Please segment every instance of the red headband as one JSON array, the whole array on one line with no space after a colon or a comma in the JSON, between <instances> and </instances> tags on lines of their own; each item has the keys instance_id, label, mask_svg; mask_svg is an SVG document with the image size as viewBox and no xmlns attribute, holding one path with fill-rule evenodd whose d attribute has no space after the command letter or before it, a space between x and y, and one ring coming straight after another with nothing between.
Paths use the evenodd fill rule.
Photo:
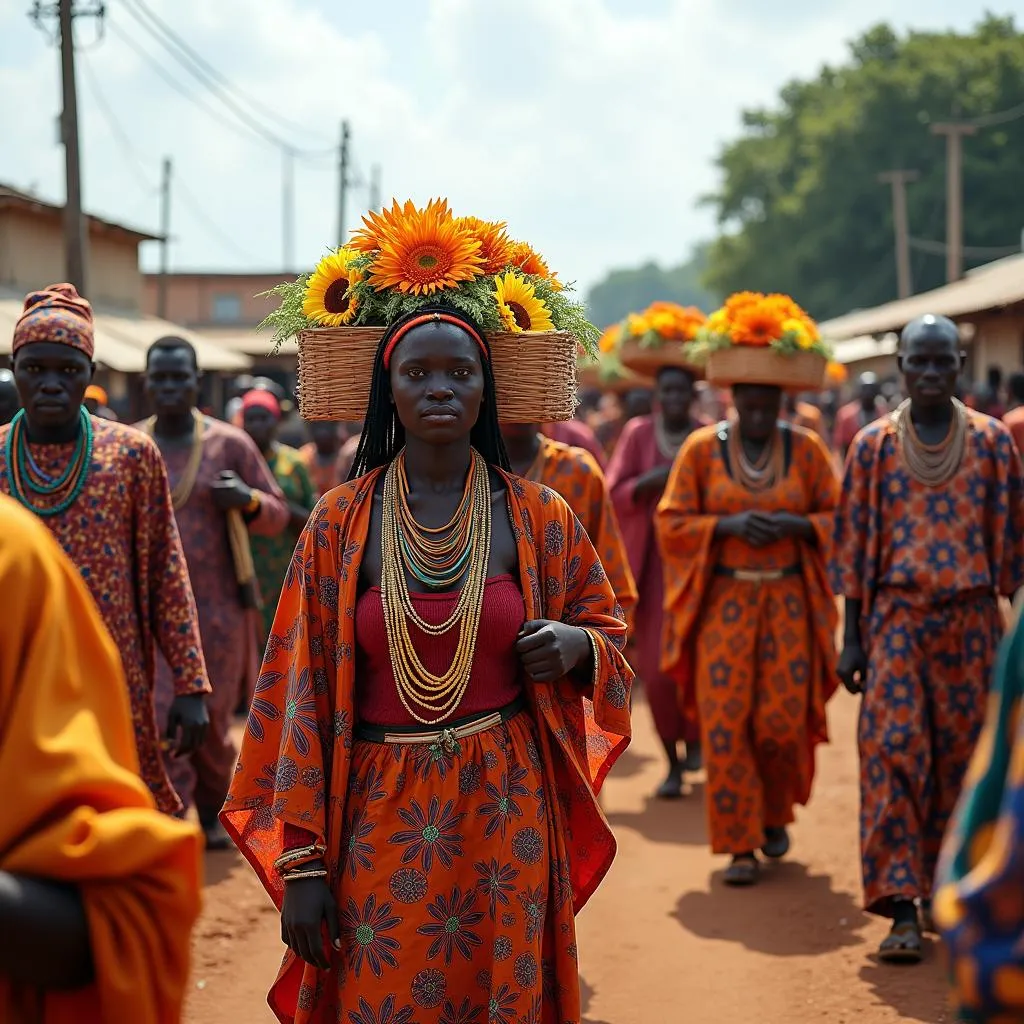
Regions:
<instances>
[{"instance_id":1,"label":"red headband","mask_svg":"<svg viewBox=\"0 0 1024 1024\"><path fill-rule=\"evenodd\" d=\"M389 370L391 357L396 346L411 329L424 324L433 322L437 323L444 322L457 326L467 333L478 345L484 358L487 359L487 349L482 336L472 327L459 317L447 313L431 312L414 317L398 328L389 340L383 354L383 366Z\"/></svg>"}]
</instances>

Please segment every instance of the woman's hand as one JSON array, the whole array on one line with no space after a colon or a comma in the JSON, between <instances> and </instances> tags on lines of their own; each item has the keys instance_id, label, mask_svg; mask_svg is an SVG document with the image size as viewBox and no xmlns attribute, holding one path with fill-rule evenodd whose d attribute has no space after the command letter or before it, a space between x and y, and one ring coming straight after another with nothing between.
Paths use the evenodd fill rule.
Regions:
<instances>
[{"instance_id":1,"label":"woman's hand","mask_svg":"<svg viewBox=\"0 0 1024 1024\"><path fill-rule=\"evenodd\" d=\"M777 512L772 515L772 520L776 527L779 537L786 538L792 538L811 541L815 539L814 529L809 519L805 516L787 512Z\"/></svg>"},{"instance_id":2,"label":"woman's hand","mask_svg":"<svg viewBox=\"0 0 1024 1024\"><path fill-rule=\"evenodd\" d=\"M308 878L285 882L282 912L282 941L302 960L321 970L329 970L330 962L323 940L323 927L325 923L330 942L335 950L340 950L341 946L337 907L332 892L324 878Z\"/></svg>"},{"instance_id":3,"label":"woman's hand","mask_svg":"<svg viewBox=\"0 0 1024 1024\"><path fill-rule=\"evenodd\" d=\"M551 682L566 676L593 655L589 636L584 629L565 623L548 620L532 620L525 623L521 630L516 646L522 664L530 678L536 682Z\"/></svg>"},{"instance_id":4,"label":"woman's hand","mask_svg":"<svg viewBox=\"0 0 1024 1024\"><path fill-rule=\"evenodd\" d=\"M716 537L736 537L755 547L762 547L774 543L780 536L772 514L753 510L720 518L717 522L715 532Z\"/></svg>"},{"instance_id":5,"label":"woman's hand","mask_svg":"<svg viewBox=\"0 0 1024 1024\"><path fill-rule=\"evenodd\" d=\"M653 499L660 499L668 482L672 466L670 464L656 467L646 472L637 478L633 490L633 498L637 501Z\"/></svg>"},{"instance_id":6,"label":"woman's hand","mask_svg":"<svg viewBox=\"0 0 1024 1024\"><path fill-rule=\"evenodd\" d=\"M867 674L868 666L868 660L865 652L859 641L853 642L847 641L838 660L837 674L847 691L854 695L861 694Z\"/></svg>"}]
</instances>

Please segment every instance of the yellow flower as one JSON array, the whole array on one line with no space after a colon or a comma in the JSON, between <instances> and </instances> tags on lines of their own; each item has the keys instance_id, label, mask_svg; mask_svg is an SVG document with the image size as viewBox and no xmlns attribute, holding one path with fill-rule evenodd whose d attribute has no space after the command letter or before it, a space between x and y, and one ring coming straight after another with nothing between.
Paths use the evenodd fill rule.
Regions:
<instances>
[{"instance_id":1,"label":"yellow flower","mask_svg":"<svg viewBox=\"0 0 1024 1024\"><path fill-rule=\"evenodd\" d=\"M430 295L440 290L457 287L461 282L470 281L481 275L484 261L480 254L481 243L468 229L454 220L443 201L438 201L421 210L406 208L388 227L381 239L380 251L370 269L370 280L376 290L393 289L415 295Z\"/></svg>"},{"instance_id":2,"label":"yellow flower","mask_svg":"<svg viewBox=\"0 0 1024 1024\"><path fill-rule=\"evenodd\" d=\"M306 317L319 325L332 327L343 326L351 323L357 313L358 303L351 291L351 287L362 278L362 273L352 266L352 261L359 255L343 248L324 256L309 278L303 303L303 312Z\"/></svg>"},{"instance_id":3,"label":"yellow flower","mask_svg":"<svg viewBox=\"0 0 1024 1024\"><path fill-rule=\"evenodd\" d=\"M782 330L783 334L793 333L795 341L798 347L803 350L807 350L811 348L813 344L813 340L807 328L806 322L802 319L795 318L791 318L784 321L782 325Z\"/></svg>"},{"instance_id":4,"label":"yellow flower","mask_svg":"<svg viewBox=\"0 0 1024 1024\"><path fill-rule=\"evenodd\" d=\"M710 315L705 325L707 332L714 335L726 335L730 333L730 323L728 314L725 309L719 309Z\"/></svg>"},{"instance_id":5,"label":"yellow flower","mask_svg":"<svg viewBox=\"0 0 1024 1024\"><path fill-rule=\"evenodd\" d=\"M503 324L509 332L544 331L555 330L549 309L542 300L537 297L534 286L511 270L503 276L495 276L495 297Z\"/></svg>"},{"instance_id":6,"label":"yellow flower","mask_svg":"<svg viewBox=\"0 0 1024 1024\"><path fill-rule=\"evenodd\" d=\"M625 332L630 337L641 337L651 329L651 325L647 317L640 314L631 313L627 316L625 324Z\"/></svg>"}]
</instances>

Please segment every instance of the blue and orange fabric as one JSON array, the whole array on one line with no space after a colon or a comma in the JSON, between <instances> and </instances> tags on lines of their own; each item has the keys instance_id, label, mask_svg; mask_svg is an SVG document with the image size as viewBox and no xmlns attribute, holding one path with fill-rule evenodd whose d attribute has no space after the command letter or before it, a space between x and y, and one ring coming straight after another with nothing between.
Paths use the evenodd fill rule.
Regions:
<instances>
[{"instance_id":1,"label":"blue and orange fabric","mask_svg":"<svg viewBox=\"0 0 1024 1024\"><path fill-rule=\"evenodd\" d=\"M604 778L630 739L629 694L632 675L623 658L626 626L616 615L616 600L595 550L568 505L546 487L505 475L526 619L563 620L588 629L596 661L589 686L568 677L553 684L525 683L529 714L503 742L471 736L458 771L439 758L383 773L372 750L354 737L356 675L355 623L360 569L380 471L330 491L316 507L290 566L222 821L280 908L284 889L273 863L285 847L285 828L306 830L325 846L329 878L343 916L344 943L331 974L321 974L288 952L268 1000L278 1019L289 1024L335 1024L343 998L350 1023L429 1019L578 1021L580 1010L574 919L607 872L615 853L615 839L595 799ZM471 960L479 967L471 993L447 985L446 966ZM489 949L476 941L483 916L496 917L502 932ZM388 891L366 888L367 862ZM539 964L533 947L541 928L544 936ZM532 773L541 776L535 791L524 784ZM534 870L539 857L547 866L542 879Z\"/></svg>"},{"instance_id":2,"label":"blue and orange fabric","mask_svg":"<svg viewBox=\"0 0 1024 1024\"><path fill-rule=\"evenodd\" d=\"M627 551L604 473L592 455L584 449L563 444L541 435L541 448L537 461L538 471L534 479L560 494L579 519L595 548L620 605L623 617L630 627L633 623L633 614L639 598Z\"/></svg>"},{"instance_id":3,"label":"blue and orange fabric","mask_svg":"<svg viewBox=\"0 0 1024 1024\"><path fill-rule=\"evenodd\" d=\"M998 595L1012 596L1024 581L1024 490L1020 460L1006 427L985 415L969 413L966 451L958 473L942 487L927 487L914 480L901 461L891 417L863 429L849 451L836 527L832 575L835 592L862 603L861 635L868 661L859 726L861 769L861 850L865 904L870 911L886 914L892 898L929 898L940 845L982 724L994 661L1003 629Z\"/></svg>"},{"instance_id":4,"label":"blue and orange fabric","mask_svg":"<svg viewBox=\"0 0 1024 1024\"><path fill-rule=\"evenodd\" d=\"M1021 701L1024 696L1024 626L1020 622L1000 653L985 725L972 760L952 827L947 834L939 867L933 913L945 943L955 1003L959 1020L984 1024L1024 1020L1024 907L1020 898L1024 890L1024 722L1021 718Z\"/></svg>"},{"instance_id":5,"label":"blue and orange fabric","mask_svg":"<svg viewBox=\"0 0 1024 1024\"><path fill-rule=\"evenodd\" d=\"M779 428L790 453L784 476L769 490L754 494L732 478L727 463L725 426L721 424L694 431L679 452L657 513L657 532L665 567L665 624L662 669L676 679L684 706L689 688L695 687L702 729L710 839L713 853L743 854L762 847L765 828L789 825L796 804L806 804L813 788L815 745L827 741L826 703L836 688L834 637L838 613L827 583L827 566L838 487L828 450L816 435L786 426ZM714 539L718 519L751 510L805 515L814 527L815 543L786 539L758 549L737 538ZM721 571L781 572L781 579L748 582Z\"/></svg>"},{"instance_id":6,"label":"blue and orange fabric","mask_svg":"<svg viewBox=\"0 0 1024 1024\"><path fill-rule=\"evenodd\" d=\"M159 812L140 777L126 683L118 651L75 567L64 555L45 526L10 499L0 495L0 592L18 597L5 602L0 622L0 719L4 722L0 756L0 872L75 886L81 897L89 927L95 981L78 991L39 993L0 975L0 1019L7 1024L101 1024L113 1021L164 1024L179 1020L188 977L190 932L200 908L201 841L198 829Z\"/></svg>"},{"instance_id":7,"label":"blue and orange fabric","mask_svg":"<svg viewBox=\"0 0 1024 1024\"><path fill-rule=\"evenodd\" d=\"M210 693L192 588L172 505L170 485L162 458L153 441L133 428L93 416L94 447L88 476L80 496L67 511L47 518L46 523L82 575L120 651L126 675L142 776L162 810L174 814L181 806L164 766L155 703L155 658L158 649L167 668L169 695ZM64 444L29 444L29 451L37 466L49 476L58 476L72 458L75 442ZM8 491L5 443L9 426L0 427L0 491Z\"/></svg>"}]
</instances>

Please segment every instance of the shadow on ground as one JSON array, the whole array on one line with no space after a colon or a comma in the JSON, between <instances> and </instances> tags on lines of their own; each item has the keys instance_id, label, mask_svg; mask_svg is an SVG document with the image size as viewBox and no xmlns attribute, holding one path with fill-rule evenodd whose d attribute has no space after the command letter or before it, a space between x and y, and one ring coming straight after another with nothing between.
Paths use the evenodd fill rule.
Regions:
<instances>
[{"instance_id":1,"label":"shadow on ground","mask_svg":"<svg viewBox=\"0 0 1024 1024\"><path fill-rule=\"evenodd\" d=\"M205 854L204 875L204 885L213 886L223 882L229 878L239 866L245 862L237 850L233 849L228 851L210 851Z\"/></svg>"},{"instance_id":2,"label":"shadow on ground","mask_svg":"<svg viewBox=\"0 0 1024 1024\"><path fill-rule=\"evenodd\" d=\"M593 1017L587 1015L594 996L595 991L581 975L580 980L581 1014L581 1024L609 1024L609 1022Z\"/></svg>"},{"instance_id":3,"label":"shadow on ground","mask_svg":"<svg viewBox=\"0 0 1024 1024\"><path fill-rule=\"evenodd\" d=\"M860 980L868 985L878 1001L895 1009L902 1019L930 1024L953 1021L954 1016L947 1003L944 986L939 969L940 949L938 943L925 937L925 961L918 965L896 965L881 963L873 953L859 971Z\"/></svg>"},{"instance_id":4,"label":"shadow on ground","mask_svg":"<svg viewBox=\"0 0 1024 1024\"><path fill-rule=\"evenodd\" d=\"M691 783L689 795L677 800L660 800L652 795L645 798L644 807L638 811L618 811L607 813L607 818L613 829L629 828L634 830L650 842L674 845L705 845L707 841L703 780Z\"/></svg>"},{"instance_id":5,"label":"shadow on ground","mask_svg":"<svg viewBox=\"0 0 1024 1024\"><path fill-rule=\"evenodd\" d=\"M805 866L796 862L765 865L759 885L745 889L731 888L723 883L721 870L712 875L711 892L690 892L680 897L673 915L685 929L703 938L738 943L751 950L778 957L807 956L864 943L859 933L870 921L850 894L833 890L830 876L810 874Z\"/></svg>"}]
</instances>

